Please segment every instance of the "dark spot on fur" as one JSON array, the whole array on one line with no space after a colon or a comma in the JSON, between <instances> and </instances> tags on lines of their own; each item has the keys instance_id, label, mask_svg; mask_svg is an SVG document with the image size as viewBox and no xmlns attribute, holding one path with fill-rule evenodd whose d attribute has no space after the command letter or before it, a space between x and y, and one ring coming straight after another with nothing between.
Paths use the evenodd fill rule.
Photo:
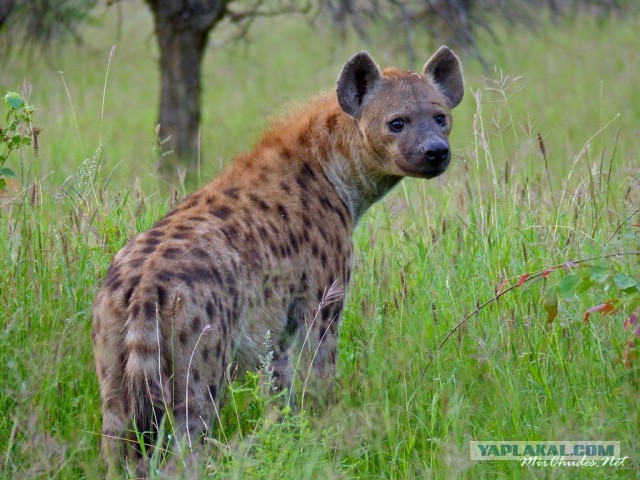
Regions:
<instances>
[{"instance_id":1,"label":"dark spot on fur","mask_svg":"<svg viewBox=\"0 0 640 480\"><path fill-rule=\"evenodd\" d=\"M157 273L157 279L161 282L167 282L174 278L174 272L169 270L164 269Z\"/></svg>"},{"instance_id":2,"label":"dark spot on fur","mask_svg":"<svg viewBox=\"0 0 640 480\"><path fill-rule=\"evenodd\" d=\"M219 339L215 347L215 354L217 359L220 359L221 357L221 342Z\"/></svg>"},{"instance_id":3,"label":"dark spot on fur","mask_svg":"<svg viewBox=\"0 0 640 480\"><path fill-rule=\"evenodd\" d=\"M244 235L245 235L245 242L249 245L255 245L256 241L255 237L251 231L246 231Z\"/></svg>"},{"instance_id":4,"label":"dark spot on fur","mask_svg":"<svg viewBox=\"0 0 640 480\"><path fill-rule=\"evenodd\" d=\"M297 140L299 144L303 147L307 147L309 146L309 142L308 133L306 130L302 130L304 131L299 135Z\"/></svg>"},{"instance_id":5,"label":"dark spot on fur","mask_svg":"<svg viewBox=\"0 0 640 480\"><path fill-rule=\"evenodd\" d=\"M203 361L207 362L208 361L209 353L209 349L205 347L201 352L201 354Z\"/></svg>"},{"instance_id":6,"label":"dark spot on fur","mask_svg":"<svg viewBox=\"0 0 640 480\"><path fill-rule=\"evenodd\" d=\"M272 294L272 292L271 288L265 288L264 291L264 295L265 299L267 299L271 298Z\"/></svg>"},{"instance_id":7,"label":"dark spot on fur","mask_svg":"<svg viewBox=\"0 0 640 480\"><path fill-rule=\"evenodd\" d=\"M147 236L155 239L166 236L164 235L167 233L163 231L158 229L152 229L147 232Z\"/></svg>"},{"instance_id":8,"label":"dark spot on fur","mask_svg":"<svg viewBox=\"0 0 640 480\"><path fill-rule=\"evenodd\" d=\"M130 302L134 291L134 287L132 285L125 293L125 301L126 305L129 305Z\"/></svg>"},{"instance_id":9,"label":"dark spot on fur","mask_svg":"<svg viewBox=\"0 0 640 480\"><path fill-rule=\"evenodd\" d=\"M209 253L205 250L199 247L197 247L190 250L190 252L194 257L205 260L209 258Z\"/></svg>"},{"instance_id":10,"label":"dark spot on fur","mask_svg":"<svg viewBox=\"0 0 640 480\"><path fill-rule=\"evenodd\" d=\"M156 246L154 245L151 245L147 246L143 249L141 251L142 254L151 254L155 252L156 248Z\"/></svg>"},{"instance_id":11,"label":"dark spot on fur","mask_svg":"<svg viewBox=\"0 0 640 480\"><path fill-rule=\"evenodd\" d=\"M206 305L206 312L209 319L210 321L213 317L213 305L211 301L208 301Z\"/></svg>"},{"instance_id":12,"label":"dark spot on fur","mask_svg":"<svg viewBox=\"0 0 640 480\"><path fill-rule=\"evenodd\" d=\"M325 252L322 252L320 256L321 261L323 268L326 268L327 264L327 256Z\"/></svg>"},{"instance_id":13,"label":"dark spot on fur","mask_svg":"<svg viewBox=\"0 0 640 480\"><path fill-rule=\"evenodd\" d=\"M289 194L289 195L293 193L289 184L283 181L281 182L280 183L280 187L284 193Z\"/></svg>"},{"instance_id":14,"label":"dark spot on fur","mask_svg":"<svg viewBox=\"0 0 640 480\"><path fill-rule=\"evenodd\" d=\"M321 342L322 342L325 336L326 332L326 329L323 325L319 330L319 336L318 341Z\"/></svg>"},{"instance_id":15,"label":"dark spot on fur","mask_svg":"<svg viewBox=\"0 0 640 480\"><path fill-rule=\"evenodd\" d=\"M162 239L157 237L150 237L145 239L145 244L150 247L152 246L156 246L162 242Z\"/></svg>"},{"instance_id":16,"label":"dark spot on fur","mask_svg":"<svg viewBox=\"0 0 640 480\"><path fill-rule=\"evenodd\" d=\"M178 225L174 227L175 229L176 230L182 232L190 231L192 230L192 226L188 225Z\"/></svg>"},{"instance_id":17,"label":"dark spot on fur","mask_svg":"<svg viewBox=\"0 0 640 480\"><path fill-rule=\"evenodd\" d=\"M141 258L139 258L134 260L133 260L128 264L131 269L137 269L141 267L145 262L145 259Z\"/></svg>"},{"instance_id":18,"label":"dark spot on fur","mask_svg":"<svg viewBox=\"0 0 640 480\"><path fill-rule=\"evenodd\" d=\"M224 188L223 193L224 195L235 200L239 199L239 194L238 196L239 188L237 187L229 187L225 189Z\"/></svg>"},{"instance_id":19,"label":"dark spot on fur","mask_svg":"<svg viewBox=\"0 0 640 480\"><path fill-rule=\"evenodd\" d=\"M303 176L303 177L307 177L315 180L316 179L316 175L313 170L312 170L308 164L304 163L300 170L300 171Z\"/></svg>"},{"instance_id":20,"label":"dark spot on fur","mask_svg":"<svg viewBox=\"0 0 640 480\"><path fill-rule=\"evenodd\" d=\"M211 399L216 400L217 390L215 385L209 385L208 388Z\"/></svg>"},{"instance_id":21,"label":"dark spot on fur","mask_svg":"<svg viewBox=\"0 0 640 480\"><path fill-rule=\"evenodd\" d=\"M265 211L269 210L269 205L261 198L252 192L249 196L250 200L258 206L261 210Z\"/></svg>"},{"instance_id":22,"label":"dark spot on fur","mask_svg":"<svg viewBox=\"0 0 640 480\"><path fill-rule=\"evenodd\" d=\"M293 250L296 254L299 252L299 245L298 241L297 236L292 233L294 232L289 231L289 242Z\"/></svg>"},{"instance_id":23,"label":"dark spot on fur","mask_svg":"<svg viewBox=\"0 0 640 480\"><path fill-rule=\"evenodd\" d=\"M291 150L285 147L283 147L280 154L283 159L287 160L291 159L292 155L292 154Z\"/></svg>"},{"instance_id":24,"label":"dark spot on fur","mask_svg":"<svg viewBox=\"0 0 640 480\"><path fill-rule=\"evenodd\" d=\"M181 232L176 232L171 235L171 239L172 238L176 240L180 240L189 238L189 236L187 233Z\"/></svg>"},{"instance_id":25,"label":"dark spot on fur","mask_svg":"<svg viewBox=\"0 0 640 480\"><path fill-rule=\"evenodd\" d=\"M322 195L319 198L319 200L322 206L326 209L332 209L333 207L332 203L329 200L326 196Z\"/></svg>"},{"instance_id":26,"label":"dark spot on fur","mask_svg":"<svg viewBox=\"0 0 640 480\"><path fill-rule=\"evenodd\" d=\"M316 242L314 240L312 243L312 255L315 257L317 257L319 253L319 248Z\"/></svg>"},{"instance_id":27,"label":"dark spot on fur","mask_svg":"<svg viewBox=\"0 0 640 480\"><path fill-rule=\"evenodd\" d=\"M189 217L190 222L191 221L200 223L201 222L206 222L207 220L207 219L201 216L191 216L193 217Z\"/></svg>"},{"instance_id":28,"label":"dark spot on fur","mask_svg":"<svg viewBox=\"0 0 640 480\"><path fill-rule=\"evenodd\" d=\"M111 289L113 291L115 291L119 289L122 285L122 281L119 276L113 276L108 279L108 281L105 281L104 286Z\"/></svg>"},{"instance_id":29,"label":"dark spot on fur","mask_svg":"<svg viewBox=\"0 0 640 480\"><path fill-rule=\"evenodd\" d=\"M308 189L308 185L306 179L300 174L296 176L296 183L298 184L302 191L304 191Z\"/></svg>"},{"instance_id":30,"label":"dark spot on fur","mask_svg":"<svg viewBox=\"0 0 640 480\"><path fill-rule=\"evenodd\" d=\"M145 302L143 307L144 311L144 315L146 320L155 320L155 315L156 311L155 304L152 302L148 301L146 302Z\"/></svg>"},{"instance_id":31,"label":"dark spot on fur","mask_svg":"<svg viewBox=\"0 0 640 480\"><path fill-rule=\"evenodd\" d=\"M193 378L195 382L199 382L200 380L200 373L198 369L196 368L194 368L193 371Z\"/></svg>"},{"instance_id":32,"label":"dark spot on fur","mask_svg":"<svg viewBox=\"0 0 640 480\"><path fill-rule=\"evenodd\" d=\"M306 192L301 190L300 193L300 203L304 210L307 210L308 208L308 201L307 194Z\"/></svg>"},{"instance_id":33,"label":"dark spot on fur","mask_svg":"<svg viewBox=\"0 0 640 480\"><path fill-rule=\"evenodd\" d=\"M231 284L228 284L226 287L226 291L229 296L233 298L237 297L237 290L235 286Z\"/></svg>"},{"instance_id":34,"label":"dark spot on fur","mask_svg":"<svg viewBox=\"0 0 640 480\"><path fill-rule=\"evenodd\" d=\"M213 283L217 284L221 284L222 282L222 278L218 270L214 267L210 267L211 275L211 277L213 281Z\"/></svg>"},{"instance_id":35,"label":"dark spot on fur","mask_svg":"<svg viewBox=\"0 0 640 480\"><path fill-rule=\"evenodd\" d=\"M326 127L329 132L330 135L333 135L334 132L336 127L338 116L336 113L329 115L326 120Z\"/></svg>"},{"instance_id":36,"label":"dark spot on fur","mask_svg":"<svg viewBox=\"0 0 640 480\"><path fill-rule=\"evenodd\" d=\"M172 247L165 249L163 253L162 252L162 257L166 259L172 259L179 255L182 251L181 249L173 247Z\"/></svg>"},{"instance_id":37,"label":"dark spot on fur","mask_svg":"<svg viewBox=\"0 0 640 480\"><path fill-rule=\"evenodd\" d=\"M178 338L181 344L185 345L187 342L188 336L186 332L184 331L183 331L179 333Z\"/></svg>"},{"instance_id":38,"label":"dark spot on fur","mask_svg":"<svg viewBox=\"0 0 640 480\"><path fill-rule=\"evenodd\" d=\"M269 237L269 235L267 231L264 226L260 226L259 225L258 230L260 236L263 240L267 240Z\"/></svg>"},{"instance_id":39,"label":"dark spot on fur","mask_svg":"<svg viewBox=\"0 0 640 480\"><path fill-rule=\"evenodd\" d=\"M344 212L343 208L340 208L334 207L334 210L338 215L343 226L343 227L347 228L347 222L346 215Z\"/></svg>"},{"instance_id":40,"label":"dark spot on fur","mask_svg":"<svg viewBox=\"0 0 640 480\"><path fill-rule=\"evenodd\" d=\"M166 300L166 291L164 287L160 285L157 285L157 294L158 304L161 309L165 304Z\"/></svg>"},{"instance_id":41,"label":"dark spot on fur","mask_svg":"<svg viewBox=\"0 0 640 480\"><path fill-rule=\"evenodd\" d=\"M282 204L278 204L277 207L278 215L286 222L290 221L289 220L289 218L288 213L286 209Z\"/></svg>"},{"instance_id":42,"label":"dark spot on fur","mask_svg":"<svg viewBox=\"0 0 640 480\"><path fill-rule=\"evenodd\" d=\"M230 208L225 206L221 206L210 210L210 213L214 216L223 220L227 218L230 214L231 213L231 209Z\"/></svg>"},{"instance_id":43,"label":"dark spot on fur","mask_svg":"<svg viewBox=\"0 0 640 480\"><path fill-rule=\"evenodd\" d=\"M192 330L194 334L199 334L201 330L201 322L202 324L200 317L197 316L193 318L192 323Z\"/></svg>"},{"instance_id":44,"label":"dark spot on fur","mask_svg":"<svg viewBox=\"0 0 640 480\"><path fill-rule=\"evenodd\" d=\"M224 322L220 322L221 327L222 329L222 333L223 337L227 337L228 332L227 323L227 322L222 321Z\"/></svg>"},{"instance_id":45,"label":"dark spot on fur","mask_svg":"<svg viewBox=\"0 0 640 480\"><path fill-rule=\"evenodd\" d=\"M135 319L136 318L139 316L140 311L140 307L138 304L134 304L132 308L132 315Z\"/></svg>"}]
</instances>

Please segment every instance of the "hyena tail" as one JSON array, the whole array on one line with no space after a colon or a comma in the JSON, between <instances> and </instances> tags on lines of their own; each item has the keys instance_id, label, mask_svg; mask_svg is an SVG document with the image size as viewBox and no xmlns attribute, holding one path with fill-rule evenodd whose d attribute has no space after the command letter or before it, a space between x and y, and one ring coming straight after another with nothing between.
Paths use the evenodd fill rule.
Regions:
<instances>
[{"instance_id":1,"label":"hyena tail","mask_svg":"<svg viewBox=\"0 0 640 480\"><path fill-rule=\"evenodd\" d=\"M126 362L124 383L126 390L129 411L134 423L134 431L144 435L146 440L153 437L159 426L163 414L172 403L171 390L168 385L161 353L163 349L163 341L157 318L158 313L155 308L149 308L151 304L148 299L139 309L133 303L127 323L127 331L125 339L128 355Z\"/></svg>"}]
</instances>

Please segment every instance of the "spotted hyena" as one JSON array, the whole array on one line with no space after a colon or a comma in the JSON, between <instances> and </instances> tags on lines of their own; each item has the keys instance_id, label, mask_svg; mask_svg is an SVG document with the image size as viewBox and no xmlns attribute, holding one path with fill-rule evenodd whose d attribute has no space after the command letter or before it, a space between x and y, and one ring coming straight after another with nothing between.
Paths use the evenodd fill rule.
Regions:
<instances>
[{"instance_id":1,"label":"spotted hyena","mask_svg":"<svg viewBox=\"0 0 640 480\"><path fill-rule=\"evenodd\" d=\"M240 371L257 367L266 337L271 339L273 373L278 389L290 388L298 356L291 351L298 345L309 363L308 371L321 385L335 373L339 324L352 266L352 231L366 210L404 177L433 178L446 170L451 157L447 139L452 125L450 112L463 98L463 80L457 56L444 46L430 58L421 74L390 68L381 71L366 52L360 52L347 61L337 81L337 93L325 93L287 117L274 123L249 153L238 156L220 176L184 200L153 227L132 239L116 256L94 301L92 336L101 394L103 419L102 454L112 468L123 460L123 446L134 428L139 432L151 430L163 412L171 410L175 428L190 440L205 432L216 412L227 369L233 363Z\"/></svg>"}]
</instances>

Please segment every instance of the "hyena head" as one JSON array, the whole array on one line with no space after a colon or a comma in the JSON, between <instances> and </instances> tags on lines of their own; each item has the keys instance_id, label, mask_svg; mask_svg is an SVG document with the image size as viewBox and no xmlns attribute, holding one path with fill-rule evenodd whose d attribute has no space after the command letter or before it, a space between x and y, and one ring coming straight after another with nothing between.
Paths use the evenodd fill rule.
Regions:
<instances>
[{"instance_id":1,"label":"hyena head","mask_svg":"<svg viewBox=\"0 0 640 480\"><path fill-rule=\"evenodd\" d=\"M448 138L452 123L450 111L461 102L464 92L463 79L459 59L448 47L441 47L425 64L422 75L392 68L381 71L366 51L356 54L346 64L337 82L337 97L342 110L355 119L364 137L369 159L362 159L369 163L368 167L381 175L431 178L445 172L450 160Z\"/></svg>"}]
</instances>

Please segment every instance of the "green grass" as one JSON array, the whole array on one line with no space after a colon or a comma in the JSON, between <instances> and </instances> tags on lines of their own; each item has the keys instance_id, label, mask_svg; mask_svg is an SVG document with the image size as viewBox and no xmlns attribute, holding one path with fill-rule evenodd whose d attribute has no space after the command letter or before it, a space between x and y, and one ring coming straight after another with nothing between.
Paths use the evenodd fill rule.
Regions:
<instances>
[{"instance_id":1,"label":"green grass","mask_svg":"<svg viewBox=\"0 0 640 480\"><path fill-rule=\"evenodd\" d=\"M356 232L357 265L343 321L335 403L320 413L299 413L274 423L254 378L235 386L227 405L206 469L213 478L631 478L637 475L640 431L638 360L628 369L616 362L631 334L623 329L624 312L604 317L594 314L584 326L583 311L609 297L596 289L560 302L560 315L549 325L541 301L544 292L564 275L555 271L546 281L528 282L478 311L437 351L440 342L460 320L493 296L500 281L516 282L521 275L579 258L638 250L640 190L640 92L637 87L637 18L597 23L583 18L541 27L537 35L498 27L499 44L482 40L487 57L500 66L488 75L470 60L465 60L467 95L456 112L451 144L457 156L446 175L431 182L407 180L366 216ZM0 198L0 324L3 330L0 345L0 475L4 478L96 478L104 472L99 457L100 405L89 337L91 301L115 252L137 231L147 228L171 206L171 196L163 194L154 172L154 126L158 86L151 22L143 5L129 7L118 39L111 9L100 28L89 27L83 47L57 48L29 63L16 51L0 71L0 87L14 90L25 78L33 84L34 121L42 130L38 158L26 150L6 164L23 175L16 198ZM273 114L321 89L331 89L343 61L355 50L366 47L380 63L406 66L405 54L383 33L365 44L354 38L333 39L329 30L314 31L300 21L258 24L251 43L210 50L205 68L202 180L216 174L233 154L245 150ZM522 467L516 462L470 462L469 440L620 440L626 467L589 469ZM595 263L638 277L638 257L623 257ZM103 114L102 99L109 49L118 44L109 72ZM538 144L538 132L544 140L548 170ZM433 49L422 39L426 57Z\"/></svg>"}]
</instances>

